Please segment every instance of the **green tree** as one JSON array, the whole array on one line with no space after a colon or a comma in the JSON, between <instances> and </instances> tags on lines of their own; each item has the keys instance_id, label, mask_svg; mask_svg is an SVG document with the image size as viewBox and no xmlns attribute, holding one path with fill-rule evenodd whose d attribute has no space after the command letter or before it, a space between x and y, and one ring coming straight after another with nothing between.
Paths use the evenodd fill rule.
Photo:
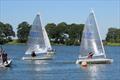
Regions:
<instances>
[{"instance_id":1,"label":"green tree","mask_svg":"<svg viewBox=\"0 0 120 80\"><path fill-rule=\"evenodd\" d=\"M11 38L15 36L15 31L14 33L13 29L11 25L7 23L8 24L5 24L1 22L0 23L0 44L4 44L11 41L13 39Z\"/></svg>"},{"instance_id":2,"label":"green tree","mask_svg":"<svg viewBox=\"0 0 120 80\"><path fill-rule=\"evenodd\" d=\"M48 33L50 39L55 39L55 41L53 42L58 43L64 43L64 40L62 39L64 39L62 35L63 35L63 32L64 34L67 26L68 25L64 22L62 22L58 24L57 25L53 23L50 23L45 26Z\"/></svg>"},{"instance_id":3,"label":"green tree","mask_svg":"<svg viewBox=\"0 0 120 80\"><path fill-rule=\"evenodd\" d=\"M23 22L18 25L17 32L18 41L24 43L27 41L29 32L31 27L31 25L29 24L25 21Z\"/></svg>"},{"instance_id":4,"label":"green tree","mask_svg":"<svg viewBox=\"0 0 120 80\"><path fill-rule=\"evenodd\" d=\"M70 42L76 45L79 45L80 41L81 41L82 33L84 26L84 24L76 24L72 23L74 24L70 24L68 29L67 30L69 31L67 31L69 35L69 38L72 40L69 40L74 42Z\"/></svg>"},{"instance_id":5,"label":"green tree","mask_svg":"<svg viewBox=\"0 0 120 80\"><path fill-rule=\"evenodd\" d=\"M67 33L67 24L64 22L60 22L62 23L57 24L56 31L57 31L57 35L56 39L57 43L64 44L65 42L64 34Z\"/></svg>"},{"instance_id":6,"label":"green tree","mask_svg":"<svg viewBox=\"0 0 120 80\"><path fill-rule=\"evenodd\" d=\"M114 28L109 28L108 31L106 38L107 43L108 42L111 42L114 43L112 42L116 43L120 43L120 29Z\"/></svg>"},{"instance_id":7,"label":"green tree","mask_svg":"<svg viewBox=\"0 0 120 80\"><path fill-rule=\"evenodd\" d=\"M4 25L1 21L0 24L0 43L1 45L5 43L5 37L4 39L5 36L3 32L4 28Z\"/></svg>"},{"instance_id":8,"label":"green tree","mask_svg":"<svg viewBox=\"0 0 120 80\"><path fill-rule=\"evenodd\" d=\"M72 24L68 26L70 27L68 33L70 36L70 38L75 39L80 39L81 35L82 37L82 33L84 25L85 24Z\"/></svg>"},{"instance_id":9,"label":"green tree","mask_svg":"<svg viewBox=\"0 0 120 80\"><path fill-rule=\"evenodd\" d=\"M6 39L8 42L13 40L12 39L11 37L15 37L15 31L14 33L13 29L11 25L7 23L6 25L5 23L4 30L5 31L3 31L5 35Z\"/></svg>"},{"instance_id":10,"label":"green tree","mask_svg":"<svg viewBox=\"0 0 120 80\"><path fill-rule=\"evenodd\" d=\"M56 24L52 23L48 23L45 27L48 34L49 38L55 38L58 34L57 33Z\"/></svg>"},{"instance_id":11,"label":"green tree","mask_svg":"<svg viewBox=\"0 0 120 80\"><path fill-rule=\"evenodd\" d=\"M50 38L50 39L54 39L54 43L64 44L69 45L78 45L80 43L83 29L84 25L85 24L73 24L75 23L68 25L67 23L63 22L62 22L58 24L57 25L53 23L50 23L46 25L46 29ZM67 35L70 37L66 38L66 36Z\"/></svg>"},{"instance_id":12,"label":"green tree","mask_svg":"<svg viewBox=\"0 0 120 80\"><path fill-rule=\"evenodd\" d=\"M60 34L66 33L67 31L67 24L64 22L59 23L57 26L57 30L59 31L56 31Z\"/></svg>"}]
</instances>

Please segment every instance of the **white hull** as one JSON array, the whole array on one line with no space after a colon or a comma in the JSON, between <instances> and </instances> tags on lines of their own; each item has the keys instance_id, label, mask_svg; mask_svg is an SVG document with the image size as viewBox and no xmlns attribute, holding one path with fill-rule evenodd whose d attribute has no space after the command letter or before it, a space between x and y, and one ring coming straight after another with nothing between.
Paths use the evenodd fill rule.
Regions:
<instances>
[{"instance_id":1,"label":"white hull","mask_svg":"<svg viewBox=\"0 0 120 80\"><path fill-rule=\"evenodd\" d=\"M76 62L76 64L81 64L82 62L86 62L92 64L109 64L113 62L113 59L109 59L102 58L98 59L78 59Z\"/></svg>"},{"instance_id":2,"label":"white hull","mask_svg":"<svg viewBox=\"0 0 120 80\"><path fill-rule=\"evenodd\" d=\"M22 59L25 60L49 60L53 59L53 56L54 52L48 52L45 54L43 53L38 55L35 57L29 56L31 55L23 57Z\"/></svg>"},{"instance_id":3,"label":"white hull","mask_svg":"<svg viewBox=\"0 0 120 80\"><path fill-rule=\"evenodd\" d=\"M0 63L0 67L9 67L11 65L12 61L13 60L8 60L8 63L3 63L5 64Z\"/></svg>"},{"instance_id":4,"label":"white hull","mask_svg":"<svg viewBox=\"0 0 120 80\"><path fill-rule=\"evenodd\" d=\"M28 60L40 60L43 59L41 60L46 59L44 60L49 59L53 59L51 57L53 54L52 48L50 42L46 31L44 27L42 27L40 19L40 15L38 14L37 14L35 19L34 20L31 28L29 34L27 43L28 47L28 48L25 54L26 54L25 57L24 57L21 59ZM34 51L36 53L37 57L31 57L31 53Z\"/></svg>"},{"instance_id":5,"label":"white hull","mask_svg":"<svg viewBox=\"0 0 120 80\"><path fill-rule=\"evenodd\" d=\"M46 53L49 55L54 55L56 53L53 51L51 51Z\"/></svg>"},{"instance_id":6,"label":"white hull","mask_svg":"<svg viewBox=\"0 0 120 80\"><path fill-rule=\"evenodd\" d=\"M31 57L27 56L29 57L24 57L21 59L26 60L51 60L52 58L47 56L45 57Z\"/></svg>"}]
</instances>

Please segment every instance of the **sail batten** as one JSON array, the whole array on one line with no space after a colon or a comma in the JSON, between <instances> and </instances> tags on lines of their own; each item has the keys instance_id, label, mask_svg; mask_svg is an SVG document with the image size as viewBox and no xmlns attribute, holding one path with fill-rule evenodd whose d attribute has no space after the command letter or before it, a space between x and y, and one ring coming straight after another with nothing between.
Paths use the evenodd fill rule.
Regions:
<instances>
[{"instance_id":1,"label":"sail batten","mask_svg":"<svg viewBox=\"0 0 120 80\"><path fill-rule=\"evenodd\" d=\"M94 11L92 10L87 19L85 25L82 36L81 44L80 49L80 57L84 57L88 55L88 53L92 52L92 54L93 52L95 56L103 55L101 56L105 58L106 57L104 49L100 36L98 28L98 26L95 16Z\"/></svg>"}]
</instances>

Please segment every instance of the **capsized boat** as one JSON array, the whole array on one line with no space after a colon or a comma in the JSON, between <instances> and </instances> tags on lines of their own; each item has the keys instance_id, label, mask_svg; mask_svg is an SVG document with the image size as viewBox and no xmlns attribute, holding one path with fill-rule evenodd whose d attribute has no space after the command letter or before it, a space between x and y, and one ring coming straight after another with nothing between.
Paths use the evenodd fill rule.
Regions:
<instances>
[{"instance_id":1,"label":"capsized boat","mask_svg":"<svg viewBox=\"0 0 120 80\"><path fill-rule=\"evenodd\" d=\"M78 64L82 64L80 63L85 62L93 64L97 64L112 63L113 61L113 59L110 59L106 58L106 56L102 41L101 40L99 32L98 25L96 21L95 15L93 10L92 9L86 21L82 36L81 44L80 49L80 53L79 57L76 62ZM89 57L88 57L90 52L91 53L93 54L90 59Z\"/></svg>"},{"instance_id":2,"label":"capsized boat","mask_svg":"<svg viewBox=\"0 0 120 80\"><path fill-rule=\"evenodd\" d=\"M38 60L38 59L40 60L43 59L41 60L46 59L44 60L48 59L52 59L54 57L52 57L54 53L54 52L51 46L47 33L44 27L42 27L40 19L40 15L38 13L37 15L30 30L27 44L28 46L28 48L26 52L25 53L26 55L21 59L26 60ZM34 51L37 56L36 57L32 57L31 54L33 51Z\"/></svg>"}]
</instances>

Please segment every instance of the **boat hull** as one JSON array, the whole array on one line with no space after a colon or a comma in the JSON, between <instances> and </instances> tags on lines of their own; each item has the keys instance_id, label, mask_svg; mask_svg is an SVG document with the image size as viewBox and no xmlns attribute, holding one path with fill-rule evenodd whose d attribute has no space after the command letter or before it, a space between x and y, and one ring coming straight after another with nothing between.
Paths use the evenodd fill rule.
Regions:
<instances>
[{"instance_id":1,"label":"boat hull","mask_svg":"<svg viewBox=\"0 0 120 80\"><path fill-rule=\"evenodd\" d=\"M56 53L52 51L51 52L47 52L48 55L54 55Z\"/></svg>"},{"instance_id":2,"label":"boat hull","mask_svg":"<svg viewBox=\"0 0 120 80\"><path fill-rule=\"evenodd\" d=\"M21 59L26 60L51 60L53 58L49 57L31 57L27 56L29 57L24 57Z\"/></svg>"},{"instance_id":3,"label":"boat hull","mask_svg":"<svg viewBox=\"0 0 120 80\"><path fill-rule=\"evenodd\" d=\"M76 64L81 64L82 62L86 62L92 64L109 64L113 62L113 59L108 59L103 58L99 59L78 59L76 62Z\"/></svg>"},{"instance_id":4,"label":"boat hull","mask_svg":"<svg viewBox=\"0 0 120 80\"><path fill-rule=\"evenodd\" d=\"M5 64L0 63L0 67L10 67L10 66L12 62L12 60L8 60L8 63L3 63Z\"/></svg>"},{"instance_id":5,"label":"boat hull","mask_svg":"<svg viewBox=\"0 0 120 80\"><path fill-rule=\"evenodd\" d=\"M22 60L49 60L53 59L53 54L54 56L55 52L51 51L46 53L41 53L35 57L30 56L30 55L22 57Z\"/></svg>"}]
</instances>

